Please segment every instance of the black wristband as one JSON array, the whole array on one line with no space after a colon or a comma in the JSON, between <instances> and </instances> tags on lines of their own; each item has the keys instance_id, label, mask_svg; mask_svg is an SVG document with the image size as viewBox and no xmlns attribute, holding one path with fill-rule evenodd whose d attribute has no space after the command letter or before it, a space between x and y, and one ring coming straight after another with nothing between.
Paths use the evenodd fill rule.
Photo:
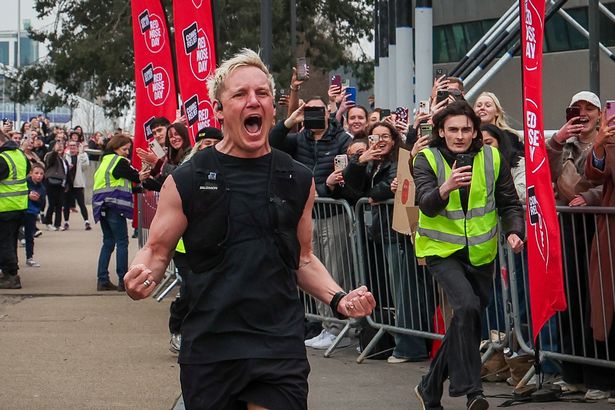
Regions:
<instances>
[{"instance_id":1,"label":"black wristband","mask_svg":"<svg viewBox=\"0 0 615 410\"><path fill-rule=\"evenodd\" d=\"M347 319L347 317L338 312L337 308L341 299L347 295L347 293L343 291L338 291L333 297L330 303L330 307L335 318L340 319Z\"/></svg>"}]
</instances>

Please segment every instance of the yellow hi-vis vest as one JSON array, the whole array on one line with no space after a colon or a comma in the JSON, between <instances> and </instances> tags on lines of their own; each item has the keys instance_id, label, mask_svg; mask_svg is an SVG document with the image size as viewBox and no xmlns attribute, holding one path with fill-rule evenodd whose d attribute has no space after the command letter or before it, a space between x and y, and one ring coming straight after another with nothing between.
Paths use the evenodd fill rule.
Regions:
<instances>
[{"instance_id":1,"label":"yellow hi-vis vest","mask_svg":"<svg viewBox=\"0 0 615 410\"><path fill-rule=\"evenodd\" d=\"M26 177L27 177L27 157L18 149L13 150L8 150L0 153L0 157L5 161L9 169L9 176L5 179L0 181L0 212L21 211L26 210L28 206L28 189Z\"/></svg>"},{"instance_id":2,"label":"yellow hi-vis vest","mask_svg":"<svg viewBox=\"0 0 615 410\"><path fill-rule=\"evenodd\" d=\"M463 211L459 189L450 192L448 203L435 217L430 217L420 212L415 244L416 257L438 256L444 258L467 246L469 250L469 257L472 265L479 266L492 262L496 258L498 239L498 216L496 208L494 192L499 173L500 163L500 156L498 150L489 146L485 145L473 159L472 176L466 213ZM451 176L452 170L438 149L433 147L422 151L437 177L439 187Z\"/></svg>"},{"instance_id":3,"label":"yellow hi-vis vest","mask_svg":"<svg viewBox=\"0 0 615 410\"><path fill-rule=\"evenodd\" d=\"M183 238L180 238L176 246L175 251L181 253L185 254L186 252L184 243Z\"/></svg>"},{"instance_id":4,"label":"yellow hi-vis vest","mask_svg":"<svg viewBox=\"0 0 615 410\"><path fill-rule=\"evenodd\" d=\"M100 218L102 208L107 207L124 213L127 218L132 218L133 204L133 199L131 182L124 178L114 178L113 171L120 161L126 161L126 159L116 154L108 154L103 156L100 164L94 175L93 194L92 202L93 208L94 218L97 222Z\"/></svg>"}]
</instances>

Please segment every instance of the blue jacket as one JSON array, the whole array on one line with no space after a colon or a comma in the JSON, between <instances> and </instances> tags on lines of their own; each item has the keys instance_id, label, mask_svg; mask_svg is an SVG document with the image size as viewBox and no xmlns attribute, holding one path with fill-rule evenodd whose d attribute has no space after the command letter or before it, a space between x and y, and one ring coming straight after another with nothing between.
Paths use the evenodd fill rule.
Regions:
<instances>
[{"instance_id":1,"label":"blue jacket","mask_svg":"<svg viewBox=\"0 0 615 410\"><path fill-rule=\"evenodd\" d=\"M34 201L28 197L28 208L25 213L31 214L38 215L45 205L46 189L42 183L34 183L29 175L27 178L28 191L30 192L34 191L38 193L40 197L38 201Z\"/></svg>"}]
</instances>

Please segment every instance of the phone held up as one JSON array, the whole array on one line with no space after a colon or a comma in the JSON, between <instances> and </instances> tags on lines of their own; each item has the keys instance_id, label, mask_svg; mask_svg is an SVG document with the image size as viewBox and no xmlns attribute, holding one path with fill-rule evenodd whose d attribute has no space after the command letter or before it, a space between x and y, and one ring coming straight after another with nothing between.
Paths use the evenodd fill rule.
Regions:
<instances>
[{"instance_id":1,"label":"phone held up","mask_svg":"<svg viewBox=\"0 0 615 410\"><path fill-rule=\"evenodd\" d=\"M378 135L369 135L368 138L368 142L369 140L370 147L375 145L379 143L380 141L380 136Z\"/></svg>"},{"instance_id":2,"label":"phone held up","mask_svg":"<svg viewBox=\"0 0 615 410\"><path fill-rule=\"evenodd\" d=\"M397 120L402 122L405 124L407 124L409 120L409 109L406 107L401 107L401 106L396 108L395 112L396 114Z\"/></svg>"},{"instance_id":3,"label":"phone held up","mask_svg":"<svg viewBox=\"0 0 615 410\"><path fill-rule=\"evenodd\" d=\"M433 125L425 122L420 124L420 136L423 137L431 137L432 135L433 129Z\"/></svg>"},{"instance_id":4,"label":"phone held up","mask_svg":"<svg viewBox=\"0 0 615 410\"><path fill-rule=\"evenodd\" d=\"M347 87L346 89L346 93L348 96L348 97L346 101L349 103L356 104L357 98L357 91L356 87Z\"/></svg>"},{"instance_id":5,"label":"phone held up","mask_svg":"<svg viewBox=\"0 0 615 410\"><path fill-rule=\"evenodd\" d=\"M308 129L315 130L325 129L325 107L304 107L304 119L303 123L304 127Z\"/></svg>"},{"instance_id":6,"label":"phone held up","mask_svg":"<svg viewBox=\"0 0 615 410\"><path fill-rule=\"evenodd\" d=\"M423 100L419 102L419 114L429 114L430 112L430 104L428 100Z\"/></svg>"},{"instance_id":7,"label":"phone held up","mask_svg":"<svg viewBox=\"0 0 615 410\"><path fill-rule=\"evenodd\" d=\"M387 116L388 118L391 114L391 110L389 109L381 109L380 114L380 121L383 121Z\"/></svg>"},{"instance_id":8,"label":"phone held up","mask_svg":"<svg viewBox=\"0 0 615 410\"><path fill-rule=\"evenodd\" d=\"M607 100L606 103L606 118L607 120L615 115L615 100ZM606 125L611 126L615 125L615 120L612 120Z\"/></svg>"},{"instance_id":9,"label":"phone held up","mask_svg":"<svg viewBox=\"0 0 615 410\"><path fill-rule=\"evenodd\" d=\"M434 78L438 79L440 79L443 75L445 80L447 76L448 78L448 70L445 68L435 68L434 73Z\"/></svg>"},{"instance_id":10,"label":"phone held up","mask_svg":"<svg viewBox=\"0 0 615 410\"><path fill-rule=\"evenodd\" d=\"M579 117L580 115L580 108L576 106L573 106L566 108L566 120L567 122L571 120L572 118ZM580 120L576 119L573 123L573 125L575 125L580 124Z\"/></svg>"},{"instance_id":11,"label":"phone held up","mask_svg":"<svg viewBox=\"0 0 615 410\"><path fill-rule=\"evenodd\" d=\"M333 75L332 74L330 85L333 86L338 86L341 90L342 84L342 79L341 75L337 74Z\"/></svg>"},{"instance_id":12,"label":"phone held up","mask_svg":"<svg viewBox=\"0 0 615 410\"><path fill-rule=\"evenodd\" d=\"M470 154L461 153L463 154L457 154L456 159L456 168L460 168L464 166L472 166L473 162L473 156Z\"/></svg>"},{"instance_id":13,"label":"phone held up","mask_svg":"<svg viewBox=\"0 0 615 410\"><path fill-rule=\"evenodd\" d=\"M305 57L299 57L296 61L297 79L302 81L308 79L309 66Z\"/></svg>"},{"instance_id":14,"label":"phone held up","mask_svg":"<svg viewBox=\"0 0 615 410\"><path fill-rule=\"evenodd\" d=\"M348 156L345 154L339 154L341 155L336 155L334 158L334 170L337 171L344 170L348 165Z\"/></svg>"}]
</instances>

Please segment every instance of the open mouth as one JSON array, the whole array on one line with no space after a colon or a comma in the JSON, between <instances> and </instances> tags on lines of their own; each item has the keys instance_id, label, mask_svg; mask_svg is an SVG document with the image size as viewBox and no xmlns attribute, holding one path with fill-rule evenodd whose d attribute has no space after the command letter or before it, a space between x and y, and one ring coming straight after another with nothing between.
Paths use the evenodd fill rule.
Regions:
<instances>
[{"instance_id":1,"label":"open mouth","mask_svg":"<svg viewBox=\"0 0 615 410\"><path fill-rule=\"evenodd\" d=\"M589 122L589 118L587 117L580 117L578 121L580 122L578 123L583 123L581 124L587 123Z\"/></svg>"},{"instance_id":2,"label":"open mouth","mask_svg":"<svg viewBox=\"0 0 615 410\"><path fill-rule=\"evenodd\" d=\"M247 132L251 134L255 134L259 132L262 126L262 118L258 115L252 115L247 117L244 121L244 126Z\"/></svg>"}]
</instances>

